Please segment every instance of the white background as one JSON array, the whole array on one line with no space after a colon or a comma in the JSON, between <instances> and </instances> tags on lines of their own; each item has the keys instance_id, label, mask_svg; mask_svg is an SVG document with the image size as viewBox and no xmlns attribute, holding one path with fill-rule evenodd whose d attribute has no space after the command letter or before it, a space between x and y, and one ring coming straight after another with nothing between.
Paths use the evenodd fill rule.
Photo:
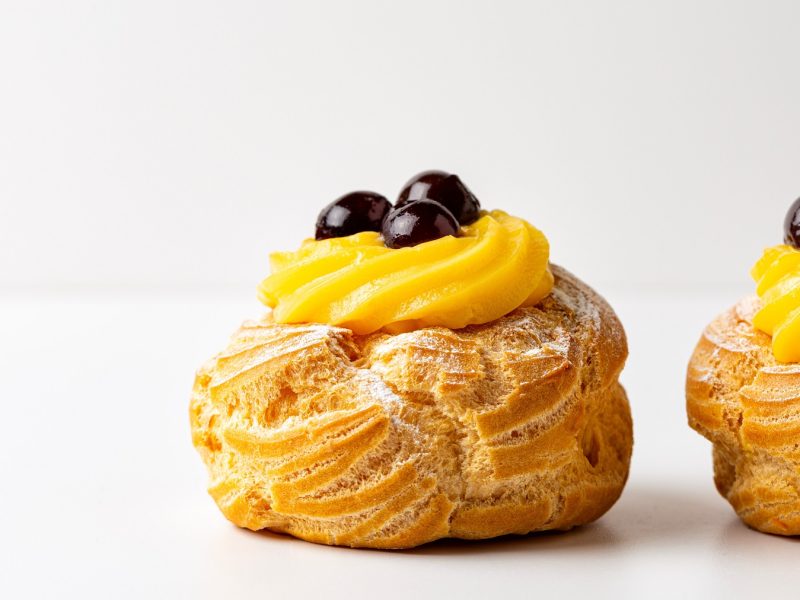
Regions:
<instances>
[{"instance_id":1,"label":"white background","mask_svg":"<svg viewBox=\"0 0 800 600\"><path fill-rule=\"evenodd\" d=\"M407 178L423 168L443 168L459 173L487 207L502 207L526 217L550 235L554 259L597 283L668 284L738 282L762 247L779 240L784 211L800 191L800 88L797 2L347 2L17 2L5 0L0 18L0 271L4 283L31 286L251 286L264 273L269 250L295 247L301 235L310 235L318 208L343 193L363 187L394 196Z\"/></svg>"},{"instance_id":2,"label":"white background","mask_svg":"<svg viewBox=\"0 0 800 600\"><path fill-rule=\"evenodd\" d=\"M757 534L742 527L711 487L709 445L685 426L682 391L685 364L704 323L751 287L746 273L764 246L780 242L783 214L800 190L800 2L175 2L44 2L0 0L0 407L5 420L0 445L0 595L15 597L151 597L327 594L513 596L567 593L622 597L649 595L729 597L755 590L785 597L800 555L798 542ZM457 171L488 208L500 207L533 221L551 239L552 257L597 287L617 308L631 338L631 358L623 378L631 395L637 438L631 481L621 502L599 523L575 532L479 544L437 544L409 553L354 552L238 531L226 524L204 492L205 474L189 443L186 407L193 369L220 347L241 319L259 314L253 287L266 274L269 251L292 248L311 233L320 206L353 189L374 189L392 198L410 175L427 167Z\"/></svg>"}]
</instances>

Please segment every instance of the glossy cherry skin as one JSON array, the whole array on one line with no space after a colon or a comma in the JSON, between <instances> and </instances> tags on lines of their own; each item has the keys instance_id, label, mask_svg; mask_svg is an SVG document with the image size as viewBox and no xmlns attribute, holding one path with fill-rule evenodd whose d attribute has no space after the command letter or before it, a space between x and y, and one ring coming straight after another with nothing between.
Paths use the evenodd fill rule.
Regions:
<instances>
[{"instance_id":1,"label":"glossy cherry skin","mask_svg":"<svg viewBox=\"0 0 800 600\"><path fill-rule=\"evenodd\" d=\"M412 201L390 212L383 223L382 230L385 246L394 249L413 246L449 235L458 236L459 225L452 213L439 203L427 200Z\"/></svg>"},{"instance_id":2,"label":"glossy cherry skin","mask_svg":"<svg viewBox=\"0 0 800 600\"><path fill-rule=\"evenodd\" d=\"M800 251L800 197L791 206L786 216L784 223L784 243L791 246Z\"/></svg>"},{"instance_id":3,"label":"glossy cherry skin","mask_svg":"<svg viewBox=\"0 0 800 600\"><path fill-rule=\"evenodd\" d=\"M399 207L407 203L422 199L435 201L445 206L456 218L460 224L465 225L472 223L480 216L480 202L463 183L458 176L442 171L432 170L419 173L405 184L398 197L396 206Z\"/></svg>"},{"instance_id":4,"label":"glossy cherry skin","mask_svg":"<svg viewBox=\"0 0 800 600\"><path fill-rule=\"evenodd\" d=\"M346 194L328 205L319 213L316 224L316 231L315 238L318 240L337 237L343 237L364 231L380 231L383 220L392 208L391 203L382 195L367 191L359 191Z\"/></svg>"},{"instance_id":5,"label":"glossy cherry skin","mask_svg":"<svg viewBox=\"0 0 800 600\"><path fill-rule=\"evenodd\" d=\"M395 204L398 207L404 204L418 200L425 199L427 192L431 185L440 181L450 174L439 170L427 170L419 173L406 182L401 191Z\"/></svg>"}]
</instances>

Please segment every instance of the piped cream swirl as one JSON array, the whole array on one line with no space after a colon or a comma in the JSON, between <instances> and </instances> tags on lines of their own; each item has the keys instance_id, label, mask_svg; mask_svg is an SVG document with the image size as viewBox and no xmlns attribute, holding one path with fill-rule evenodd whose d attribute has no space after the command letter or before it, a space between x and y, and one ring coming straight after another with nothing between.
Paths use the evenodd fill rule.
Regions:
<instances>
[{"instance_id":1,"label":"piped cream swirl","mask_svg":"<svg viewBox=\"0 0 800 600\"><path fill-rule=\"evenodd\" d=\"M772 336L772 347L775 358L781 362L800 362L800 251L788 245L779 245L765 250L763 255L750 272L757 283L757 293L762 301L762 306L753 319L753 325L758 329Z\"/></svg>"},{"instance_id":2,"label":"piped cream swirl","mask_svg":"<svg viewBox=\"0 0 800 600\"><path fill-rule=\"evenodd\" d=\"M461 237L448 236L409 248L388 249L377 232L362 232L348 237L305 241L297 251L273 253L270 258L272 274L259 285L259 299L273 310L273 318L280 323L315 322L346 327L361 335L382 329L397 332L438 325L453 329L492 321L523 305L533 305L549 294L553 285L553 278L548 268L549 246L546 237L529 223L500 211L491 211L482 215L475 223L462 227Z\"/></svg>"}]
</instances>

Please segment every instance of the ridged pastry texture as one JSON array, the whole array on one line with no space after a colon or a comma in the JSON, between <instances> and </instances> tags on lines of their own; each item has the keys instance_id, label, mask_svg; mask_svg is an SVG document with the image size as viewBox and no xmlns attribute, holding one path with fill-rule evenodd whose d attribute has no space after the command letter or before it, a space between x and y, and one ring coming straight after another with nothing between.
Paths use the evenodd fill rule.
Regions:
<instances>
[{"instance_id":1,"label":"ridged pastry texture","mask_svg":"<svg viewBox=\"0 0 800 600\"><path fill-rule=\"evenodd\" d=\"M753 327L753 318L762 305L757 297L748 297L713 321L705 330L690 361L686 387L688 420L693 428L713 442L714 481L721 495L727 499L745 523L759 531L784 535L800 535L800 363L779 363L772 354L771 337Z\"/></svg>"},{"instance_id":2,"label":"ridged pastry texture","mask_svg":"<svg viewBox=\"0 0 800 600\"><path fill-rule=\"evenodd\" d=\"M407 548L445 537L475 539L550 529L566 529L595 520L616 502L627 478L632 444L632 424L626 396L617 379L628 353L624 332L612 309L587 286L562 269L554 266L555 286L550 296L534 307L521 308L494 322L456 330L434 327L394 335L382 332L359 337L347 329L315 324L276 324L269 317L242 325L225 351L207 363L197 374L190 407L193 441L210 471L210 493L227 518L240 527L288 533L313 542L371 548Z\"/></svg>"}]
</instances>

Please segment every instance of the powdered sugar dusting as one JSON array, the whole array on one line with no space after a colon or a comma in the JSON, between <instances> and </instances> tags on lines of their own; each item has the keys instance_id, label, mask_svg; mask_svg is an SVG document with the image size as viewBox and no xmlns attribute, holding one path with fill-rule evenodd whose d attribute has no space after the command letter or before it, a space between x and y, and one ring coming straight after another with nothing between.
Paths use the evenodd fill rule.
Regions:
<instances>
[{"instance_id":1,"label":"powdered sugar dusting","mask_svg":"<svg viewBox=\"0 0 800 600\"><path fill-rule=\"evenodd\" d=\"M379 402L386 407L395 407L403 403L401 398L395 393L391 389L382 379L375 374L369 371L364 371L360 379L360 390L367 394L370 398Z\"/></svg>"}]
</instances>

